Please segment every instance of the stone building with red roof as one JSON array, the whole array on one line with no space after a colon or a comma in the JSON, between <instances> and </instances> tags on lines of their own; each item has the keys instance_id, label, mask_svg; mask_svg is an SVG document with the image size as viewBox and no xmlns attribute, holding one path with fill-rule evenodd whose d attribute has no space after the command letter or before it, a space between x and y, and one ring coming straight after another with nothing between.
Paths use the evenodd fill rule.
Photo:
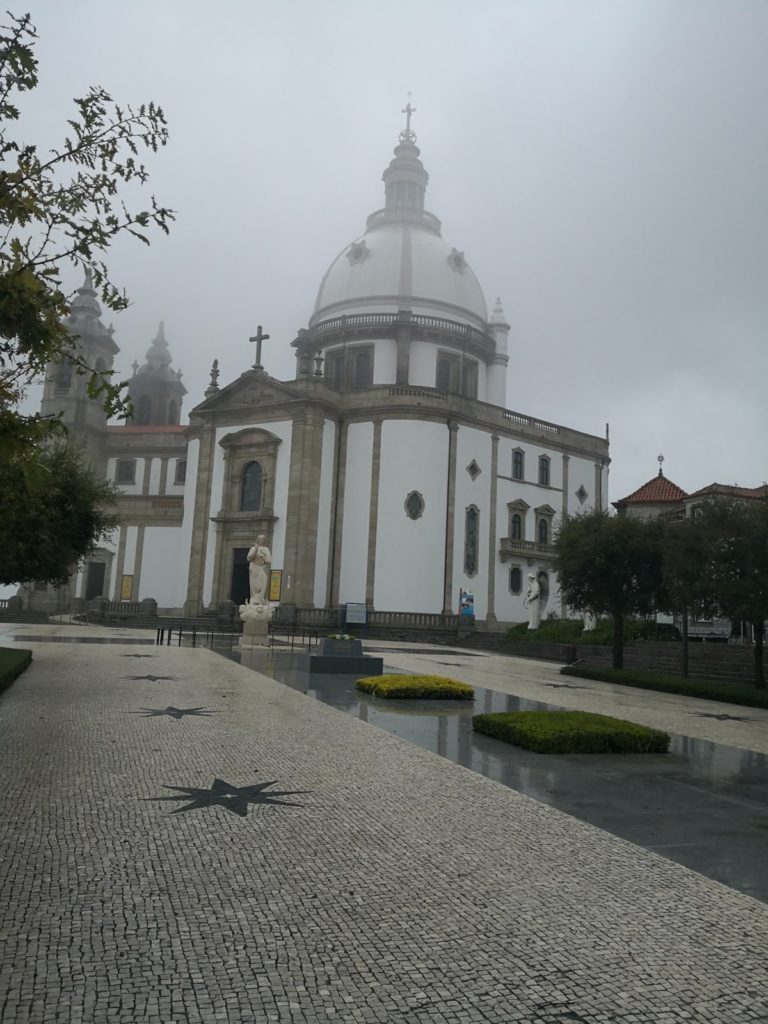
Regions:
<instances>
[{"instance_id":1,"label":"stone building with red roof","mask_svg":"<svg viewBox=\"0 0 768 1024\"><path fill-rule=\"evenodd\" d=\"M657 475L630 494L612 504L619 514L645 519L657 518L659 515L672 513L683 505L688 496L682 488L665 477L660 467Z\"/></svg>"}]
</instances>

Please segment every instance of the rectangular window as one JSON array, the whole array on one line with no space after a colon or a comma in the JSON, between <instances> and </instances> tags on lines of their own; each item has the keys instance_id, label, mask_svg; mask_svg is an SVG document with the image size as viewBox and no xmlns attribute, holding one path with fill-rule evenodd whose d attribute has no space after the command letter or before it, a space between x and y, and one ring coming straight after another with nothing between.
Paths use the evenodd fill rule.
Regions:
<instances>
[{"instance_id":1,"label":"rectangular window","mask_svg":"<svg viewBox=\"0 0 768 1024\"><path fill-rule=\"evenodd\" d=\"M524 480L524 452L517 448L512 455L512 478L516 480Z\"/></svg>"},{"instance_id":2,"label":"rectangular window","mask_svg":"<svg viewBox=\"0 0 768 1024\"><path fill-rule=\"evenodd\" d=\"M457 393L459 390L460 376L460 358L451 352L438 352L436 368L436 387L438 390L450 393Z\"/></svg>"},{"instance_id":3,"label":"rectangular window","mask_svg":"<svg viewBox=\"0 0 768 1024\"><path fill-rule=\"evenodd\" d=\"M326 357L326 379L330 386L339 391L367 388L373 385L374 346L354 346L346 350L334 351Z\"/></svg>"},{"instance_id":4,"label":"rectangular window","mask_svg":"<svg viewBox=\"0 0 768 1024\"><path fill-rule=\"evenodd\" d=\"M185 459L179 459L176 463L174 480L175 484L181 484L185 483L186 477L186 471L187 463Z\"/></svg>"},{"instance_id":5,"label":"rectangular window","mask_svg":"<svg viewBox=\"0 0 768 1024\"><path fill-rule=\"evenodd\" d=\"M541 456L539 459L539 484L545 486L549 486L550 482L550 460L545 456Z\"/></svg>"},{"instance_id":6,"label":"rectangular window","mask_svg":"<svg viewBox=\"0 0 768 1024\"><path fill-rule=\"evenodd\" d=\"M115 480L117 484L130 485L135 484L136 474L136 460L118 460L116 467L116 473Z\"/></svg>"},{"instance_id":7,"label":"rectangular window","mask_svg":"<svg viewBox=\"0 0 768 1024\"><path fill-rule=\"evenodd\" d=\"M351 360L352 368L351 379L352 389L358 389L372 386L372 375L373 351L369 348L351 351Z\"/></svg>"},{"instance_id":8,"label":"rectangular window","mask_svg":"<svg viewBox=\"0 0 768 1024\"><path fill-rule=\"evenodd\" d=\"M345 357L343 352L335 353L328 357L326 364L326 376L331 387L337 390L343 390L345 377Z\"/></svg>"},{"instance_id":9,"label":"rectangular window","mask_svg":"<svg viewBox=\"0 0 768 1024\"><path fill-rule=\"evenodd\" d=\"M462 381L461 392L465 397L477 399L478 379L478 367L476 362L464 359L462 366Z\"/></svg>"},{"instance_id":10,"label":"rectangular window","mask_svg":"<svg viewBox=\"0 0 768 1024\"><path fill-rule=\"evenodd\" d=\"M465 510L465 539L464 562L464 571L467 576L472 577L477 573L479 548L479 511L476 506L472 505Z\"/></svg>"}]
</instances>

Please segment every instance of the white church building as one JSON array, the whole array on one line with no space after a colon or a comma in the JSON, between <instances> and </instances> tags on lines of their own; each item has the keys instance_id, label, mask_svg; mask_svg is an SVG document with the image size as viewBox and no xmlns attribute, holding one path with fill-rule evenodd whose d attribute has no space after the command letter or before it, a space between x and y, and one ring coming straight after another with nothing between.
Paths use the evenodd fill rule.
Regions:
<instances>
[{"instance_id":1,"label":"white church building","mask_svg":"<svg viewBox=\"0 0 768 1024\"><path fill-rule=\"evenodd\" d=\"M540 579L544 614L563 612L553 571L552 532L562 514L608 506L608 440L507 409L507 382L515 351L500 301L489 312L482 289L463 252L444 240L440 220L424 208L428 179L410 125L402 133L384 175L384 207L369 215L364 232L342 248L322 277L312 318L293 342L297 368L294 380L274 380L260 365L260 342L255 366L221 387L215 363L208 388L183 425L181 411L185 390L161 329L129 382L135 417L125 426L108 425L99 406L86 397L84 379L61 366L50 366L42 406L44 412L64 411L64 420L85 444L93 464L120 488L119 528L72 579L65 597L35 587L29 602L50 608L67 598L156 599L160 613L196 615L248 596L247 550L262 533L267 539L281 613L319 621L350 601L379 612L457 615L462 591L472 595L477 623L492 626L525 620L524 600L529 572ZM110 369L119 349L102 321L95 292L88 278L74 299L69 326L93 366Z\"/></svg>"}]
</instances>

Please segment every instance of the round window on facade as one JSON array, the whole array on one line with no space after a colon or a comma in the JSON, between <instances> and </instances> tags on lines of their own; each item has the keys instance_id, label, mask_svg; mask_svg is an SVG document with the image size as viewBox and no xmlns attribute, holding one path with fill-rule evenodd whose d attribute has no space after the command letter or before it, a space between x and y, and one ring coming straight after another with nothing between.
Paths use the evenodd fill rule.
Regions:
<instances>
[{"instance_id":1,"label":"round window on facade","mask_svg":"<svg viewBox=\"0 0 768 1024\"><path fill-rule=\"evenodd\" d=\"M412 491L407 496L404 503L404 507L408 518L415 520L419 519L423 514L425 506L425 502L423 497L418 491Z\"/></svg>"}]
</instances>

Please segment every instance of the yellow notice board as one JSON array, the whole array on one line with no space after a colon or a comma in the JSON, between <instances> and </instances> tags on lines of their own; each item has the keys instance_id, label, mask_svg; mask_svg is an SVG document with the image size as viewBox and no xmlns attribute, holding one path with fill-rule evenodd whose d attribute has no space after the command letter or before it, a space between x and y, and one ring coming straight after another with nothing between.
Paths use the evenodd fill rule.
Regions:
<instances>
[{"instance_id":1,"label":"yellow notice board","mask_svg":"<svg viewBox=\"0 0 768 1024\"><path fill-rule=\"evenodd\" d=\"M282 570L271 570L270 576L269 595L269 601L281 601L282 577Z\"/></svg>"},{"instance_id":2,"label":"yellow notice board","mask_svg":"<svg viewBox=\"0 0 768 1024\"><path fill-rule=\"evenodd\" d=\"M133 575L123 575L121 585L121 600L127 601L131 600L133 579Z\"/></svg>"}]
</instances>

